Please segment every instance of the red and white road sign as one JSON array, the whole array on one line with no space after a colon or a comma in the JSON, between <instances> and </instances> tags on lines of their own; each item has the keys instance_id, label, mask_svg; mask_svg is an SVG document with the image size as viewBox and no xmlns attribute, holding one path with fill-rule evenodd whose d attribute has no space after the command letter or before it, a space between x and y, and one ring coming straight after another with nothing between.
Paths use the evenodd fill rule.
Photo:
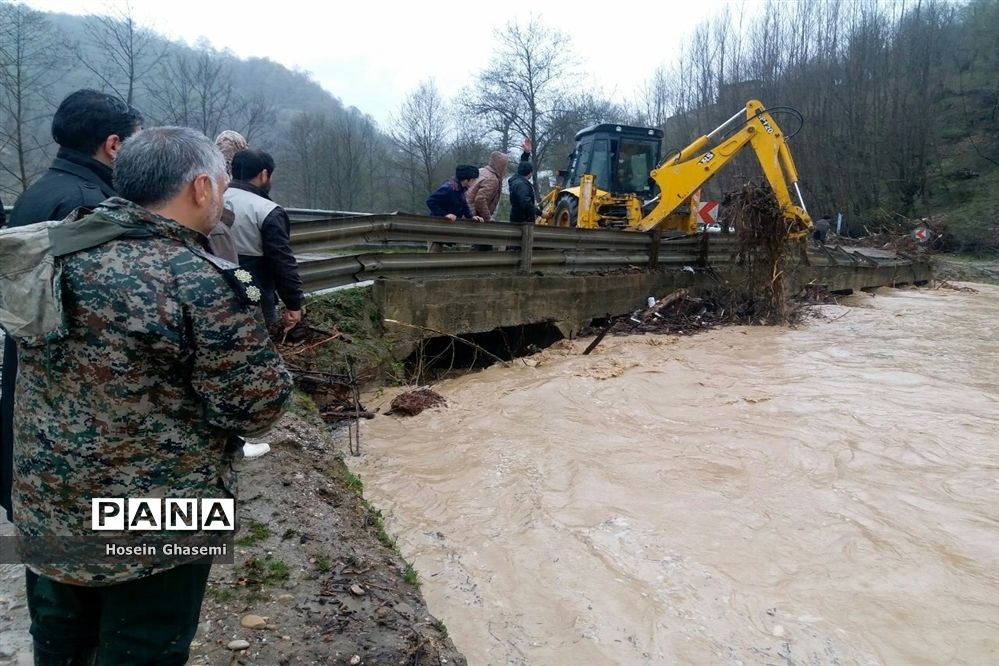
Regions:
<instances>
[{"instance_id":1,"label":"red and white road sign","mask_svg":"<svg viewBox=\"0 0 999 666\"><path fill-rule=\"evenodd\" d=\"M913 231L913 235L916 240L920 242L926 242L930 237L930 230L925 227L918 227Z\"/></svg>"},{"instance_id":2,"label":"red and white road sign","mask_svg":"<svg viewBox=\"0 0 999 666\"><path fill-rule=\"evenodd\" d=\"M697 211L699 221L706 225L717 223L718 219L718 213L719 201L705 201L698 204Z\"/></svg>"}]
</instances>

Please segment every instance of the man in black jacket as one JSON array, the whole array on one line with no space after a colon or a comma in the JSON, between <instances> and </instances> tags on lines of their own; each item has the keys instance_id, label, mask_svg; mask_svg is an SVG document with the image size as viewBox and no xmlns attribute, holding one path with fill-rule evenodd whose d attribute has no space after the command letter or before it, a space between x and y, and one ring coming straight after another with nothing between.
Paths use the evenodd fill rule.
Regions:
<instances>
[{"instance_id":1,"label":"man in black jacket","mask_svg":"<svg viewBox=\"0 0 999 666\"><path fill-rule=\"evenodd\" d=\"M115 194L111 181L113 160L125 139L141 128L142 116L134 109L115 97L92 90L81 90L71 94L60 104L52 123L52 136L60 148L49 170L20 196L16 203L9 222L12 227L50 220L62 219L79 206L93 207Z\"/></svg>"},{"instance_id":2,"label":"man in black jacket","mask_svg":"<svg viewBox=\"0 0 999 666\"><path fill-rule=\"evenodd\" d=\"M54 116L51 129L53 138L59 146L56 158L47 172L23 193L16 203L8 221L10 228L45 221L62 219L78 207L93 207L115 194L112 184L112 163L123 142L140 128L143 120L140 113L118 98L92 90L83 89L72 93L62 101ZM0 504L11 519L11 500L14 390L17 366L16 347L9 335L5 340L0 407Z\"/></svg>"},{"instance_id":3,"label":"man in black jacket","mask_svg":"<svg viewBox=\"0 0 999 666\"><path fill-rule=\"evenodd\" d=\"M540 213L536 203L534 186L530 179L534 169L529 161L522 161L517 168L517 174L508 180L511 205L510 222L517 224L533 224Z\"/></svg>"},{"instance_id":4,"label":"man in black jacket","mask_svg":"<svg viewBox=\"0 0 999 666\"><path fill-rule=\"evenodd\" d=\"M231 231L241 266L251 273L261 291L260 301L268 327L277 321L276 301L278 296L286 307L283 319L283 328L288 331L301 321L304 295L295 257L290 248L290 221L285 210L270 199L269 194L275 161L268 153L258 150L248 149L236 153L232 162L232 180L225 194L225 207L233 213L234 219Z\"/></svg>"}]
</instances>

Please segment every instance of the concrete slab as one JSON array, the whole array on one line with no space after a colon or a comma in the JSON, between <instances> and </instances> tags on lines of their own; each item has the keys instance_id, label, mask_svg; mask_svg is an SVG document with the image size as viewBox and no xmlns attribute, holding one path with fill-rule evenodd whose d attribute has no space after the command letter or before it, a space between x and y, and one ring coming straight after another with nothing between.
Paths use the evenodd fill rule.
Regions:
<instances>
[{"instance_id":1,"label":"concrete slab","mask_svg":"<svg viewBox=\"0 0 999 666\"><path fill-rule=\"evenodd\" d=\"M594 318L626 314L643 307L650 295L659 298L678 288L686 288L694 295L703 295L745 278L736 266L719 271L689 270L654 271L584 275L535 275L473 276L432 279L376 280L373 286L374 296L386 317L418 327L454 334L485 332L501 327L550 322L573 336ZM924 283L933 277L929 263L892 262L892 265L820 266L795 265L790 269L789 286L792 293L800 292L807 284L820 284L835 293L885 286ZM422 336L418 330L396 327L388 333L401 343L413 343L423 337L434 337L432 332Z\"/></svg>"}]
</instances>

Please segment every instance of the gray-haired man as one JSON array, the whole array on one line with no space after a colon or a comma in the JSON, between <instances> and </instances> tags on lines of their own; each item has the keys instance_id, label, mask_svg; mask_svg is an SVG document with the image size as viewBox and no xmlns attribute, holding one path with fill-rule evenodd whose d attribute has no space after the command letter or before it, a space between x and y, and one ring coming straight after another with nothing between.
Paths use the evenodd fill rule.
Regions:
<instances>
[{"instance_id":1,"label":"gray-haired man","mask_svg":"<svg viewBox=\"0 0 999 666\"><path fill-rule=\"evenodd\" d=\"M157 551L108 561L92 556L56 563L27 555L27 595L37 664L185 664L195 631L211 559L171 556L161 546L185 535L168 532L95 533L91 531L92 498L229 498L235 496L235 480L226 443L229 434L253 434L270 426L280 415L291 393L291 380L261 323L254 316L259 296L246 273L206 252L206 235L219 220L227 178L222 153L204 136L188 128L147 129L126 141L115 162L114 184L121 198L108 199L87 216L49 227L53 253L61 266L62 326L41 339L19 338L21 356L14 419L15 449L14 491L15 525L25 541L112 534L125 545L153 544ZM21 284L40 305L25 312L46 312L53 299L42 285Z\"/></svg>"}]
</instances>

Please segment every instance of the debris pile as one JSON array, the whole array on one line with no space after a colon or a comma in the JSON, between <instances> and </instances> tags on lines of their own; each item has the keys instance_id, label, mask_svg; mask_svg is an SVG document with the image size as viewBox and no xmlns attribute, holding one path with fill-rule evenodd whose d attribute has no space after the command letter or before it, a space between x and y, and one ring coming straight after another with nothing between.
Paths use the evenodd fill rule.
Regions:
<instances>
[{"instance_id":1,"label":"debris pile","mask_svg":"<svg viewBox=\"0 0 999 666\"><path fill-rule=\"evenodd\" d=\"M946 280L941 280L936 283L936 289L945 289L967 293L977 294L979 291L971 287L954 284Z\"/></svg>"},{"instance_id":2,"label":"debris pile","mask_svg":"<svg viewBox=\"0 0 999 666\"><path fill-rule=\"evenodd\" d=\"M739 246L738 262L745 270L746 280L736 288L730 288L728 293L718 295L721 301L727 303L729 311L739 313L751 323L761 323L775 325L791 323L792 313L785 287L785 277L791 246L797 244L800 254L805 255L805 240L789 241L790 224L771 189L748 182L741 190L728 194L726 199L730 222L735 224Z\"/></svg>"},{"instance_id":3,"label":"debris pile","mask_svg":"<svg viewBox=\"0 0 999 666\"><path fill-rule=\"evenodd\" d=\"M937 218L911 218L897 214L885 212L878 218L863 227L864 236L858 238L836 237L836 242L845 247L866 247L892 251L902 256L909 257L957 251L959 243L944 220Z\"/></svg>"},{"instance_id":4,"label":"debris pile","mask_svg":"<svg viewBox=\"0 0 999 666\"><path fill-rule=\"evenodd\" d=\"M608 325L609 333L616 336L652 333L661 334L690 335L723 325L742 323L748 323L745 311L734 309L722 299L712 297L700 298L690 296L686 289L680 289L657 301L645 309L637 311L628 316L612 319Z\"/></svg>"},{"instance_id":5,"label":"debris pile","mask_svg":"<svg viewBox=\"0 0 999 666\"><path fill-rule=\"evenodd\" d=\"M404 416L415 416L423 411L434 407L446 405L446 400L433 390L426 388L421 388L400 394L392 400L390 410L385 414L398 414Z\"/></svg>"},{"instance_id":6,"label":"debris pile","mask_svg":"<svg viewBox=\"0 0 999 666\"><path fill-rule=\"evenodd\" d=\"M790 240L788 236L792 229L773 193L768 187L748 183L739 190L729 193L725 199L730 224L735 224L738 241L738 263L742 268L739 284L719 283L717 288L701 297L693 297L684 289L680 289L659 300L651 298L647 308L636 311L629 316L610 319L584 353L588 354L606 334L625 335L650 333L688 335L723 325L738 324L761 324L778 325L793 324L802 317L801 305L830 302L831 297L823 285L809 285L801 299L792 303L785 287L786 272L793 249L805 255L804 239Z\"/></svg>"},{"instance_id":7,"label":"debris pile","mask_svg":"<svg viewBox=\"0 0 999 666\"><path fill-rule=\"evenodd\" d=\"M652 333L687 335L706 330L723 324L736 322L733 314L715 300L690 297L683 289L681 293L668 303L657 302L655 306L617 321L611 329L612 335L622 335Z\"/></svg>"}]
</instances>

